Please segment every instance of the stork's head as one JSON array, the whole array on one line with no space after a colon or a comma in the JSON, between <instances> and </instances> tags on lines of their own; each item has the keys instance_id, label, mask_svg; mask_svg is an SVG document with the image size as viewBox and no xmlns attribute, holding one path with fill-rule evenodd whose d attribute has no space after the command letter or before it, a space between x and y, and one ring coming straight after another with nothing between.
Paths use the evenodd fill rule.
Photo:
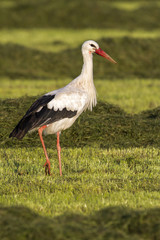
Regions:
<instances>
[{"instance_id":1,"label":"stork's head","mask_svg":"<svg viewBox=\"0 0 160 240\"><path fill-rule=\"evenodd\" d=\"M87 40L89 41L85 41L82 46L82 52L84 52L88 51L90 54L95 53L105 58L114 63L116 63L116 61L115 61L105 52L100 48L99 47L98 43L92 40Z\"/></svg>"}]
</instances>

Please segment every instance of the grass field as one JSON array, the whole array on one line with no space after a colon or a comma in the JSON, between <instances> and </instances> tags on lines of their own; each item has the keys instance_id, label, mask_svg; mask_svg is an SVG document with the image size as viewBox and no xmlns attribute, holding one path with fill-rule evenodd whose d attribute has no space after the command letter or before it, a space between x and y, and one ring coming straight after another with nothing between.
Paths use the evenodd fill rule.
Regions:
<instances>
[{"instance_id":1,"label":"grass field","mask_svg":"<svg viewBox=\"0 0 160 240\"><path fill-rule=\"evenodd\" d=\"M110 103L115 105L119 105L122 109L129 113L135 114L146 110L155 108L160 105L159 90L160 84L159 79L143 79L137 79L139 78L131 80L127 79L110 80L108 79L104 80L96 79L95 84L97 91L98 100ZM7 78L1 78L1 84L0 93L1 99L10 98L19 98L24 96L33 97L36 99L36 96L41 95L50 91L53 89L57 89L62 87L67 84L72 80L71 78L67 79L56 80L52 79L46 80L45 81L41 79L37 80L33 79L28 83L28 79L16 79L13 81Z\"/></svg>"},{"instance_id":2,"label":"grass field","mask_svg":"<svg viewBox=\"0 0 160 240\"><path fill-rule=\"evenodd\" d=\"M160 126L160 100L159 96L160 82L160 67L159 42L160 36L158 16L160 6L159 1L110 1L82 1L80 6L78 1L71 1L67 5L65 0L61 0L56 3L45 0L37 1L14 1L0 1L0 104L1 108L0 119L0 239L4 240L41 239L129 239L133 240L150 239L158 240L160 236ZM82 64L80 49L82 42L87 39L93 39L118 62L117 66L113 65L97 56L94 57L94 78L99 102L92 112L87 111L80 117L72 127L61 134L62 160L63 177L59 176L58 164L55 135L44 137L51 164L52 175L45 177L43 165L45 160L38 133L29 134L21 141L9 139L9 133L24 114L33 101L39 96L47 92L61 87L68 83L80 73ZM84 17L83 21L78 21L83 12ZM69 16L64 22L65 16Z\"/></svg>"}]
</instances>

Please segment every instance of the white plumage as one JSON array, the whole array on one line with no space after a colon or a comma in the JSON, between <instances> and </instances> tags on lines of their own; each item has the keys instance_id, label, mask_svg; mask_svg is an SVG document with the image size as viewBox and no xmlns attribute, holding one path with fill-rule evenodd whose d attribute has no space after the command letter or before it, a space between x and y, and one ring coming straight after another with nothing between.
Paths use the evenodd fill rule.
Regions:
<instances>
[{"instance_id":1,"label":"white plumage","mask_svg":"<svg viewBox=\"0 0 160 240\"><path fill-rule=\"evenodd\" d=\"M52 134L57 133L57 146L59 162L60 174L62 176L61 165L60 150L61 150L59 142L59 132L68 128L72 125L82 112L88 109L92 111L92 109L97 103L96 95L96 91L93 80L93 53L99 54L114 63L116 63L110 56L100 49L98 44L94 40L90 40L83 43L82 48L83 62L84 62L81 73L77 78L61 89L55 90L44 95L34 102L15 128L10 135L10 137L15 137L19 139L23 138L27 132L32 131L38 129L39 134L42 144L46 158L46 163L44 164L46 172L50 175L50 162L48 158L47 152L44 144L42 136L42 131L45 135L48 134Z\"/></svg>"}]
</instances>

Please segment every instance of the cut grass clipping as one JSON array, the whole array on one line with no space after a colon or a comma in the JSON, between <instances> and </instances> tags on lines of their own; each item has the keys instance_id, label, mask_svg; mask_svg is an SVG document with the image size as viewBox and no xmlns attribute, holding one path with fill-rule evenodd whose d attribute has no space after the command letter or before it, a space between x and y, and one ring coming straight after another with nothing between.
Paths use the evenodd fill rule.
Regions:
<instances>
[{"instance_id":1,"label":"cut grass clipping","mask_svg":"<svg viewBox=\"0 0 160 240\"><path fill-rule=\"evenodd\" d=\"M30 210L26 208L22 207L8 207L4 208L0 208L0 224L2 227L0 233L0 239L20 240L31 239L37 240L42 239L48 240L52 239L59 240L57 239L85 240L112 239L135 240L139 240L143 239L147 240L152 239L158 240L160 235L160 209L155 209L139 211L132 210L124 208L107 208L97 212L93 215L88 216L84 216L76 214L70 215L63 215L59 217L50 219L51 218L42 217L36 214Z\"/></svg>"},{"instance_id":2,"label":"cut grass clipping","mask_svg":"<svg viewBox=\"0 0 160 240\"><path fill-rule=\"evenodd\" d=\"M116 4L114 0L114 5L111 4L112 1L81 0L80 2L72 0L71 1L63 0L56 1L32 0L14 1L9 0L5 5L5 1L1 1L0 6L0 28L63 28L74 28L72 29L81 28L119 28L128 29L132 30L136 28L145 29L149 30L159 28L160 26L159 16L160 8L159 4L156 3L159 1L146 1L150 3L145 5L145 0L142 7L141 3L135 10L129 10L116 7Z\"/></svg>"},{"instance_id":3,"label":"cut grass clipping","mask_svg":"<svg viewBox=\"0 0 160 240\"><path fill-rule=\"evenodd\" d=\"M87 145L90 146L95 146L103 148L110 148L115 147L119 148L138 147L144 147L151 146L158 147L160 142L160 136L158 133L160 130L160 126L159 122L160 118L160 109L159 107L155 109L143 112L139 114L132 115L125 112L117 106L101 102L99 102L92 112L87 111L83 113L73 126L69 129L63 132L61 136L61 145L67 147L82 147ZM28 135L21 141L15 140L17 139L12 140L8 138L10 132L25 113L35 98L31 97L23 97L19 99L8 100L0 100L1 110L1 126L0 139L2 147L21 146L40 146L40 142L38 137L37 132ZM47 136L46 139L50 147L52 144L53 136Z\"/></svg>"},{"instance_id":4,"label":"cut grass clipping","mask_svg":"<svg viewBox=\"0 0 160 240\"><path fill-rule=\"evenodd\" d=\"M0 50L1 54L0 63L0 75L12 78L18 78L39 79L37 78L50 79L55 78L58 80L68 77L73 78L79 75L82 67L81 44L78 48L69 49L56 53L48 52L48 53L19 45L9 43L11 44L0 44ZM159 66L160 58L159 54L160 50L160 38L150 39L142 39L130 38L124 37L126 38L118 38L114 39L110 38L105 38L98 41L99 45L119 63L115 65L96 56L94 58L95 69L94 74L95 78L100 78L104 79L109 78L111 79L116 78L133 78L137 77L144 78L160 78L160 70Z\"/></svg>"}]
</instances>

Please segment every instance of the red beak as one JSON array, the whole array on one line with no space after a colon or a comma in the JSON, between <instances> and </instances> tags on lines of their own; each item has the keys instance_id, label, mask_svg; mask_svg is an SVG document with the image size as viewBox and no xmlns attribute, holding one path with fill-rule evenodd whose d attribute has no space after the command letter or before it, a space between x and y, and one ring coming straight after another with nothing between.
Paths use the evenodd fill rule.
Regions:
<instances>
[{"instance_id":1,"label":"red beak","mask_svg":"<svg viewBox=\"0 0 160 240\"><path fill-rule=\"evenodd\" d=\"M115 61L106 53L100 48L98 49L97 50L96 48L95 53L103 57L116 64L118 62Z\"/></svg>"}]
</instances>

